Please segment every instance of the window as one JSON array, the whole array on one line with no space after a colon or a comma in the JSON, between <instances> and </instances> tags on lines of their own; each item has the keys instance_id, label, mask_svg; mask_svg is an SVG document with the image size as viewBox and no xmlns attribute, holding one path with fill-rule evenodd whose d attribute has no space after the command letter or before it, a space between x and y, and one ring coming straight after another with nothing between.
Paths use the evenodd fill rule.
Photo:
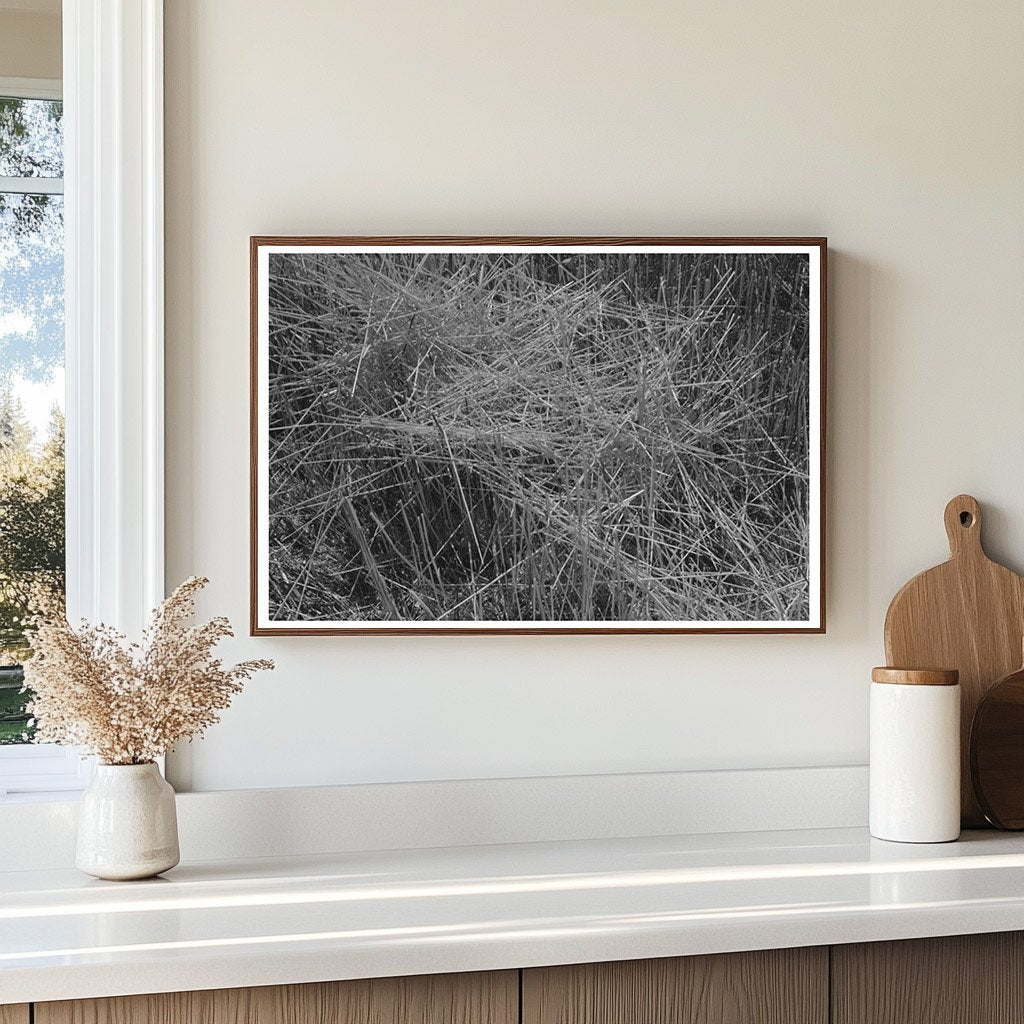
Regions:
<instances>
[{"instance_id":1,"label":"window","mask_svg":"<svg viewBox=\"0 0 1024 1024\"><path fill-rule=\"evenodd\" d=\"M36 163L10 160L0 172L0 192L9 208L26 204L62 214L64 242L63 321L66 409L66 457L62 499L66 497L64 586L68 616L115 624L129 634L139 633L145 617L163 595L163 129L162 0L65 0L62 10L63 70L63 153L32 135ZM75 751L31 743L0 743L0 799L29 799L24 793L58 794L83 787L92 769ZM61 83L0 79L0 99L61 101ZM59 363L44 367L42 334L33 337L40 356L27 370L38 374L59 396ZM4 688L8 738L21 738L27 725L8 687ZM59 595L60 562L56 544L49 545L50 560L36 570ZM56 486L48 492L51 521L60 522ZM27 147L29 136L19 129L7 148ZM12 227L0 231L0 245L14 251ZM39 402L44 429L50 400L45 393ZM43 311L60 316L60 300ZM41 528L41 505L31 526ZM0 279L0 303L9 290Z\"/></svg>"},{"instance_id":2,"label":"window","mask_svg":"<svg viewBox=\"0 0 1024 1024\"><path fill-rule=\"evenodd\" d=\"M18 743L31 738L31 727L24 709L19 662L29 653L24 620L40 603L63 605L65 580L64 480L63 181L62 101L0 94L0 744Z\"/></svg>"},{"instance_id":3,"label":"window","mask_svg":"<svg viewBox=\"0 0 1024 1024\"><path fill-rule=\"evenodd\" d=\"M31 652L24 622L35 607L63 606L65 586L64 388L64 264L63 105L54 83L0 83L0 766L7 786L26 773L38 778L41 768L63 767L64 783L73 785L79 775L66 752L47 746L26 748L32 737L20 662Z\"/></svg>"}]
</instances>

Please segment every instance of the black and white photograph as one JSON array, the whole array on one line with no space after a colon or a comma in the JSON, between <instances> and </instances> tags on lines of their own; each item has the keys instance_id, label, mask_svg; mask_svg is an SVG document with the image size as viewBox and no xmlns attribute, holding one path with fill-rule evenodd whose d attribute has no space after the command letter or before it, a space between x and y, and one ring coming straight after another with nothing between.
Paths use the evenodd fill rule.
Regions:
<instances>
[{"instance_id":1,"label":"black and white photograph","mask_svg":"<svg viewBox=\"0 0 1024 1024\"><path fill-rule=\"evenodd\" d=\"M443 632L820 632L824 629L822 545L822 437L825 244L820 239L252 239L252 629L254 633Z\"/></svg>"}]
</instances>

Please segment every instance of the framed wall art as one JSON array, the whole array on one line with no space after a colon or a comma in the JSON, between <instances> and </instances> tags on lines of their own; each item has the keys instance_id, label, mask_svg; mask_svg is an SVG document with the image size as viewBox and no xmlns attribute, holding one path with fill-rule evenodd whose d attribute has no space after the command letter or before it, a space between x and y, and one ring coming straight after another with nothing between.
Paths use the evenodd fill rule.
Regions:
<instances>
[{"instance_id":1,"label":"framed wall art","mask_svg":"<svg viewBox=\"0 0 1024 1024\"><path fill-rule=\"evenodd\" d=\"M251 240L251 628L256 635L380 633L818 633L825 629L823 540L826 242L817 238L440 237L256 237Z\"/></svg>"}]
</instances>

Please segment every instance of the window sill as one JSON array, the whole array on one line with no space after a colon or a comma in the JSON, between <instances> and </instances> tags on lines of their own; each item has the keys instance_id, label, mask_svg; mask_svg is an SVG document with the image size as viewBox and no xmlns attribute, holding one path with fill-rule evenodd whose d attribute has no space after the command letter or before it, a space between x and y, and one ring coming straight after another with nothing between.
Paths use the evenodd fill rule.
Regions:
<instances>
[{"instance_id":1,"label":"window sill","mask_svg":"<svg viewBox=\"0 0 1024 1024\"><path fill-rule=\"evenodd\" d=\"M258 789L178 794L177 805L182 854L191 861L236 860L382 850L686 834L862 826L867 823L867 767L847 766L384 783L281 789ZM58 783L43 791L0 800L0 871L72 868L79 796L61 800Z\"/></svg>"},{"instance_id":2,"label":"window sill","mask_svg":"<svg viewBox=\"0 0 1024 1024\"><path fill-rule=\"evenodd\" d=\"M51 791L23 792L7 792L0 787L0 803L5 805L51 803L77 801L81 794L81 790Z\"/></svg>"}]
</instances>

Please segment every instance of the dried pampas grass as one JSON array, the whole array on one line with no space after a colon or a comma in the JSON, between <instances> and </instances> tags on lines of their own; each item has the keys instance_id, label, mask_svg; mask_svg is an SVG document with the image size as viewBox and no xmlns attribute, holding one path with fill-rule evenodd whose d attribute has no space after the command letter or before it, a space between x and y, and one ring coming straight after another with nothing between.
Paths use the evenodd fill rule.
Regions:
<instances>
[{"instance_id":1,"label":"dried pampas grass","mask_svg":"<svg viewBox=\"0 0 1024 1024\"><path fill-rule=\"evenodd\" d=\"M155 612L141 642L128 645L125 635L109 627L83 622L76 631L62 616L36 621L32 643L34 654L25 664L25 688L34 694L27 708L36 720L35 741L82 747L96 754L102 763L116 765L148 763L181 741L199 735L219 720L219 716L252 673L275 667L270 659L249 660L226 669L212 651L220 640L233 635L228 619L219 616L200 626L187 625L195 610L196 597L209 581L195 576L183 582Z\"/></svg>"}]
</instances>

